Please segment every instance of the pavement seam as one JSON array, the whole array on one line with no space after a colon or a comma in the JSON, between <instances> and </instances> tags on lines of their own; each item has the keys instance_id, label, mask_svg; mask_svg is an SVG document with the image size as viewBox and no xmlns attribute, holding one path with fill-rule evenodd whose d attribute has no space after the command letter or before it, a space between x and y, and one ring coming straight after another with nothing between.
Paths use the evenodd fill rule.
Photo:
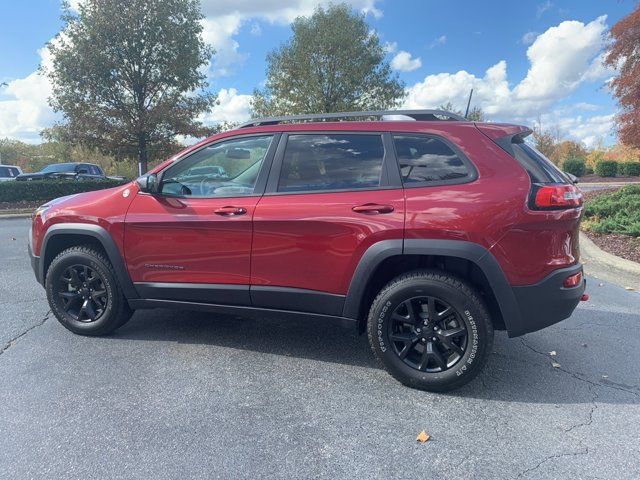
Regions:
<instances>
[{"instance_id":1,"label":"pavement seam","mask_svg":"<svg viewBox=\"0 0 640 480\"><path fill-rule=\"evenodd\" d=\"M17 343L19 339L20 339L35 329L43 325L48 320L52 310L49 310L41 321L34 325L29 328L12 339L7 343L0 349L0 355L1 355Z\"/></svg>"},{"instance_id":2,"label":"pavement seam","mask_svg":"<svg viewBox=\"0 0 640 480\"><path fill-rule=\"evenodd\" d=\"M569 375L575 379L586 383L595 386L620 391L631 394L637 397L640 397L640 393L618 386L610 385L597 382L584 378L584 374L577 373L567 370L560 366L552 368ZM533 347L525 342L525 340L521 337L520 339L522 344L527 348L532 351L548 359L550 358L547 353L538 351Z\"/></svg>"}]
</instances>

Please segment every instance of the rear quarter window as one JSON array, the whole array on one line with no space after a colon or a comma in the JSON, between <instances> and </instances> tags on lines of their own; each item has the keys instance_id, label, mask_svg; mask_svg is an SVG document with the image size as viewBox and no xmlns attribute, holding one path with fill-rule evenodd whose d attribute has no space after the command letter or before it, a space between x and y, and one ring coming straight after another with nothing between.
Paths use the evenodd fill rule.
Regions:
<instances>
[{"instance_id":1,"label":"rear quarter window","mask_svg":"<svg viewBox=\"0 0 640 480\"><path fill-rule=\"evenodd\" d=\"M463 183L469 182L477 177L476 171L469 160L454 147L444 140L435 136L425 135L394 135L393 140L404 186L412 186L435 185Z\"/></svg>"},{"instance_id":2,"label":"rear quarter window","mask_svg":"<svg viewBox=\"0 0 640 480\"><path fill-rule=\"evenodd\" d=\"M512 144L516 159L527 172L531 179L532 183L544 184L549 183L571 183L569 179L549 160L540 152L526 142Z\"/></svg>"}]
</instances>

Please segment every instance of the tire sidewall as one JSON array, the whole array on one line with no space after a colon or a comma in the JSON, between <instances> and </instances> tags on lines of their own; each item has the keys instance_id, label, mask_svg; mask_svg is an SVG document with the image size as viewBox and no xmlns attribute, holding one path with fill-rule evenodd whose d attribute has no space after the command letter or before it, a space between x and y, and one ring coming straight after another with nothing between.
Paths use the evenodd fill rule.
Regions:
<instances>
[{"instance_id":1,"label":"tire sidewall","mask_svg":"<svg viewBox=\"0 0 640 480\"><path fill-rule=\"evenodd\" d=\"M69 251L54 259L47 272L45 287L48 301L54 315L65 327L74 332L84 334L96 334L109 329L115 320L118 309L119 296L116 281L110 269L99 259L89 253L78 251ZM73 319L62 307L57 298L56 284L61 273L68 267L73 265L85 265L95 270L101 275L107 294L107 305L103 313L98 320L91 322L83 322Z\"/></svg>"},{"instance_id":2,"label":"tire sidewall","mask_svg":"<svg viewBox=\"0 0 640 480\"><path fill-rule=\"evenodd\" d=\"M465 383L473 377L482 366L492 343L493 331L486 311L478 300L460 289L441 281L423 277L408 279L393 286L382 294L375 303L370 314L369 324L372 347L389 371L397 378L404 383L418 388L447 389L449 385L456 385ZM388 337L392 312L407 298L427 295L443 300L455 309L464 322L467 329L468 343L464 354L455 365L443 372L422 372L404 363L395 352L393 346Z\"/></svg>"}]
</instances>

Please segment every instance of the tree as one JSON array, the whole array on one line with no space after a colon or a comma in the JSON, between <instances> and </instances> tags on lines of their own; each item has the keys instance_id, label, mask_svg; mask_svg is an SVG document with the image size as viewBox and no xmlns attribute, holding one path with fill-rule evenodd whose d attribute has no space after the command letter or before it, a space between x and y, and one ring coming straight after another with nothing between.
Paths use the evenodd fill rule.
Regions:
<instances>
[{"instance_id":1,"label":"tree","mask_svg":"<svg viewBox=\"0 0 640 480\"><path fill-rule=\"evenodd\" d=\"M469 112L466 118L470 121L477 122L485 122L486 120L484 112L481 107L475 105ZM446 102L448 103L443 104L438 107L441 110L443 110L463 116L464 112L456 108L451 101Z\"/></svg>"},{"instance_id":2,"label":"tree","mask_svg":"<svg viewBox=\"0 0 640 480\"><path fill-rule=\"evenodd\" d=\"M202 40L201 11L197 0L87 0L81 3L77 16L65 3L63 17L66 24L63 30L49 46L53 61L51 70L46 71L53 85L52 108L63 112L66 122L63 126L64 133L55 132L73 143L94 147L120 158L136 156L144 173L149 157L174 147L176 135L204 136L209 131L195 118L215 104L215 96L205 91L207 79L201 67L207 64L213 52Z\"/></svg>"},{"instance_id":3,"label":"tree","mask_svg":"<svg viewBox=\"0 0 640 480\"><path fill-rule=\"evenodd\" d=\"M369 110L386 109L396 106L404 96L404 86L393 72L385 58L385 52L376 33L371 31L365 20L364 15L355 13L345 4L331 5L325 10L319 6L311 17L298 17L292 24L293 35L286 43L267 55L267 78L264 90L255 90L252 102L253 116L264 116L309 113L324 113L357 110Z\"/></svg>"},{"instance_id":4,"label":"tree","mask_svg":"<svg viewBox=\"0 0 640 480\"><path fill-rule=\"evenodd\" d=\"M560 133L557 127L550 129L543 129L541 124L539 121L538 124L534 126L532 136L534 146L549 159L558 165L558 147L560 140Z\"/></svg>"},{"instance_id":5,"label":"tree","mask_svg":"<svg viewBox=\"0 0 640 480\"><path fill-rule=\"evenodd\" d=\"M640 4L638 4L634 11L615 24L611 30L611 40L605 60L607 66L618 68L618 73L609 84L617 98L622 110L618 117L618 134L622 143L638 148L640 144L640 15Z\"/></svg>"}]
</instances>

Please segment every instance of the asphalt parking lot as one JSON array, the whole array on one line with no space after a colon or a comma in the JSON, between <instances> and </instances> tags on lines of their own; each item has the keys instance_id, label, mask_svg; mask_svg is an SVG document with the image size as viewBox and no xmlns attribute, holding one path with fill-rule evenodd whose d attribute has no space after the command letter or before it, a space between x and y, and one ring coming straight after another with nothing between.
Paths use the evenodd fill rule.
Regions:
<instances>
[{"instance_id":1,"label":"asphalt parking lot","mask_svg":"<svg viewBox=\"0 0 640 480\"><path fill-rule=\"evenodd\" d=\"M365 338L329 325L284 321L259 321L197 313L159 310L140 312L112 337L86 338L69 333L49 314L43 291L33 277L26 253L27 219L3 219L0 224L0 478L478 478L639 478L640 372L640 293L589 278L590 302L582 303L571 319L540 332L512 340L498 332L493 353L482 375L465 388L446 395L415 391L400 385L376 365ZM414 438L425 429L433 439L421 445Z\"/></svg>"}]
</instances>

